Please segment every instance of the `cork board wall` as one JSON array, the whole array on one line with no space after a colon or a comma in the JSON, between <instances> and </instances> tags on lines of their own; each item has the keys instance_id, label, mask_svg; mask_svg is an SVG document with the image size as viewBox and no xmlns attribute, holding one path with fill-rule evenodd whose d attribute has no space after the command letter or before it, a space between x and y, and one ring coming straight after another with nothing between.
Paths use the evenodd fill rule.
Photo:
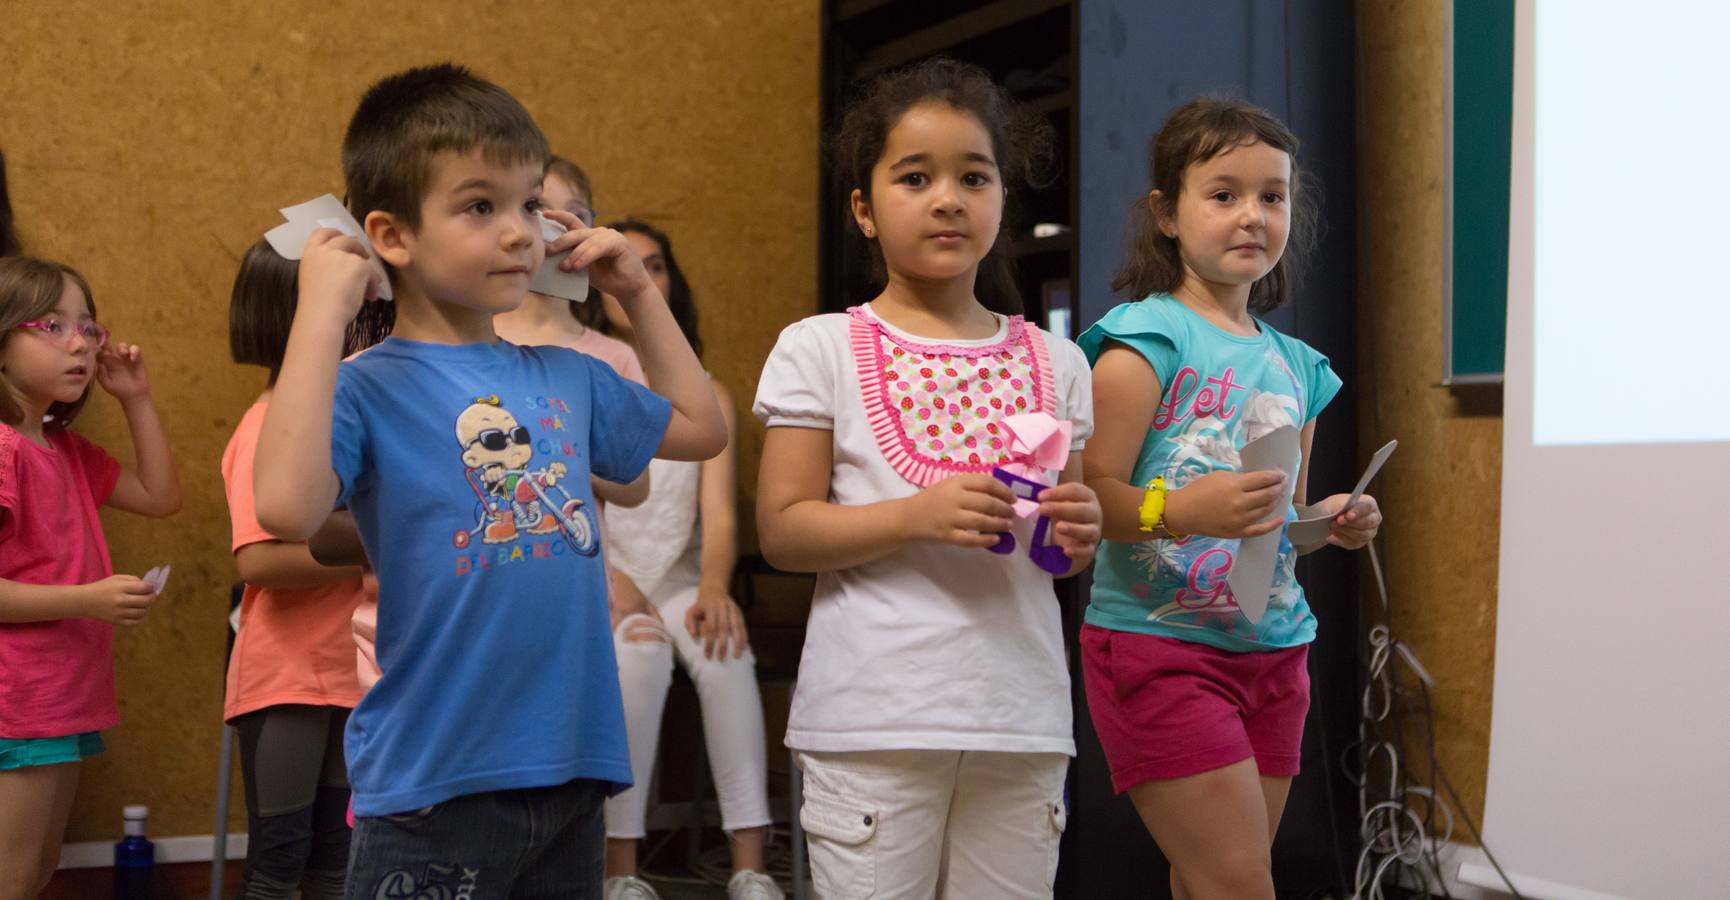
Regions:
<instances>
[{"instance_id":1,"label":"cork board wall","mask_svg":"<svg viewBox=\"0 0 1730 900\"><path fill-rule=\"evenodd\" d=\"M116 569L138 573L160 562L174 563L173 583L147 623L116 638L122 724L107 735L110 750L86 765L68 841L115 839L123 803L149 803L155 835L208 834L212 829L228 588L235 578L218 460L235 423L264 384L264 373L227 362L227 294L240 253L278 218L275 208L341 188L337 154L342 128L366 84L409 65L456 59L512 91L533 112L556 151L584 165L594 179L601 217L646 217L668 231L698 296L711 371L737 394L741 419L741 521L749 532L762 430L750 426L748 409L760 367L782 325L815 310L819 9L815 0L694 0L521 5L486 0L303 4L29 2L8 4L0 45L0 145L7 157L14 206L26 252L72 263L90 278L103 320L124 340L142 344L181 472L186 507L164 524L105 513ZM124 423L112 398L97 396L79 421L82 432L130 462Z\"/></svg>"},{"instance_id":2,"label":"cork board wall","mask_svg":"<svg viewBox=\"0 0 1730 900\"><path fill-rule=\"evenodd\" d=\"M1403 444L1377 482L1377 494L1389 519L1382 533L1394 634L1411 645L1437 680L1433 695L1439 758L1473 818L1482 821L1493 685L1502 435L1499 395L1456 394L1438 385L1442 369L1442 305L1445 181L1444 136L1446 3L1442 0L1378 0L1358 4L1359 60L1360 357L1362 366L1361 427L1365 454L1393 436ZM1428 771L1420 728L1408 728L1407 768L1422 780ZM1365 608L1371 622L1389 621L1372 598ZM1472 841L1462 826L1454 839Z\"/></svg>"}]
</instances>

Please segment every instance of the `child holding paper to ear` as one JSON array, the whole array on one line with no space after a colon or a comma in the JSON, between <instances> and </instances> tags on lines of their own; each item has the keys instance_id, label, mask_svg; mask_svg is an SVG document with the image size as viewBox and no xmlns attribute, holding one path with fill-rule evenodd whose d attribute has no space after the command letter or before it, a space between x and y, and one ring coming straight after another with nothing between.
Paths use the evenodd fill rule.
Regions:
<instances>
[{"instance_id":1,"label":"child holding paper to ear","mask_svg":"<svg viewBox=\"0 0 1730 900\"><path fill-rule=\"evenodd\" d=\"M268 531L290 540L312 537L340 504L349 507L379 581L377 683L358 703L344 735L356 821L347 879L351 897L442 892L450 896L597 896L601 893L602 800L631 782L588 475L631 482L654 456L700 460L721 451L727 435L703 371L622 235L582 227L568 211L547 211L571 231L550 242L542 237L540 195L548 144L532 118L511 94L451 63L400 71L373 84L361 98L344 137L342 157L350 207L365 227L366 243L329 228L313 232L302 255L296 319L255 459L256 514ZM588 357L563 348L525 348L497 340L492 317L520 306L546 256L569 251L558 270L587 272L598 288L621 295L641 336L642 365L660 397ZM342 330L385 287L392 287L398 314L392 337L350 361L342 361ZM388 266L388 283L371 266L375 258Z\"/></svg>"},{"instance_id":2,"label":"child holding paper to ear","mask_svg":"<svg viewBox=\"0 0 1730 900\"><path fill-rule=\"evenodd\" d=\"M1126 792L1171 864L1171 886L1176 898L1274 898L1269 851L1297 765L1308 696L1306 653L1317 626L1294 575L1295 549L1282 537L1264 617L1246 617L1227 583L1241 539L1281 530L1303 499L1316 417L1342 386L1323 355L1255 318L1290 299L1294 259L1283 255L1288 243L1302 246L1312 217L1303 205L1295 135L1265 112L1245 104L1202 98L1174 111L1149 148L1152 190L1137 211L1132 251L1113 287L1138 301L1118 306L1078 340L1093 362L1096 430L1083 466L1104 510L1103 535L1081 642L1088 702L1118 792ZM1283 471L1238 472L1242 446L1285 425L1300 429L1302 460L1290 502ZM1316 506L1334 517L1328 542L1354 549L1372 540L1382 516L1368 495L1346 510L1347 495L1335 495Z\"/></svg>"},{"instance_id":3,"label":"child holding paper to ear","mask_svg":"<svg viewBox=\"0 0 1730 900\"><path fill-rule=\"evenodd\" d=\"M171 516L181 505L180 487L138 346L109 343L109 331L98 323L88 282L71 267L28 257L0 258L0 899L35 898L55 870L83 758L104 751L100 731L118 723L112 649L113 625L135 625L146 617L156 594L152 584L134 575L114 574L97 509L101 504L155 518ZM138 471L125 471L110 455L69 428L87 399L94 380L121 403L133 440Z\"/></svg>"},{"instance_id":4,"label":"child holding paper to ear","mask_svg":"<svg viewBox=\"0 0 1730 900\"><path fill-rule=\"evenodd\" d=\"M580 301L565 300L531 290L521 307L494 317L494 327L501 339L523 346L562 346L599 359L622 376L638 384L646 384L646 376L634 350L628 344L590 325L593 313L586 314ZM541 201L545 208L570 212L585 227L594 227L592 185L586 172L569 160L556 155L549 157L544 169ZM650 490L647 472L625 486L596 477L590 480L597 499L603 503L631 507L641 504Z\"/></svg>"}]
</instances>

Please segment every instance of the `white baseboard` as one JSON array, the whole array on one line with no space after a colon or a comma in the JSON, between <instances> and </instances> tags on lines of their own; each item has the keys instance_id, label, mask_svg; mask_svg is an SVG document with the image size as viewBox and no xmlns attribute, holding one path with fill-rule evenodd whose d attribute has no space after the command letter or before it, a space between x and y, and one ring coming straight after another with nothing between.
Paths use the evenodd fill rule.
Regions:
<instances>
[{"instance_id":1,"label":"white baseboard","mask_svg":"<svg viewBox=\"0 0 1730 900\"><path fill-rule=\"evenodd\" d=\"M157 864L211 862L215 841L213 835L196 835L152 838ZM110 842L84 842L63 845L58 868L63 869L110 867L114 861L114 844ZM232 833L227 836L225 857L231 860L245 858L249 836L244 833Z\"/></svg>"},{"instance_id":2,"label":"white baseboard","mask_svg":"<svg viewBox=\"0 0 1730 900\"><path fill-rule=\"evenodd\" d=\"M1480 848L1456 843L1449 843L1441 846L1438 852L1439 867L1448 895L1461 900L1506 900L1514 895L1509 894ZM1481 870L1489 873L1489 880L1467 880L1463 873L1469 869L1473 871ZM1402 880L1402 886L1414 889L1418 887L1414 878ZM1431 889L1431 896L1445 896L1433 885Z\"/></svg>"},{"instance_id":3,"label":"white baseboard","mask_svg":"<svg viewBox=\"0 0 1730 900\"><path fill-rule=\"evenodd\" d=\"M1508 900L1513 897L1501 875L1480 848L1452 843L1443 846L1438 853L1441 871L1449 894L1459 900ZM1524 897L1534 900L1622 900L1616 897L1565 884L1531 877L1508 870L1508 876ZM1401 886L1416 889L1417 883L1409 879ZM1433 887L1432 896L1442 896Z\"/></svg>"},{"instance_id":4,"label":"white baseboard","mask_svg":"<svg viewBox=\"0 0 1730 900\"><path fill-rule=\"evenodd\" d=\"M1620 897L1575 886L1533 877L1508 871L1508 876L1524 897L1534 900L1624 900ZM1486 860L1480 863L1472 862L1462 863L1458 868L1458 878L1469 885L1503 885L1502 876ZM1501 897L1510 895L1497 893L1491 896Z\"/></svg>"},{"instance_id":5,"label":"white baseboard","mask_svg":"<svg viewBox=\"0 0 1730 900\"><path fill-rule=\"evenodd\" d=\"M156 863L183 863L210 862L213 849L213 835L194 835L158 838L152 838ZM65 869L110 867L113 863L113 842L99 842L69 843L63 846L58 868ZM673 830L687 824L691 805L687 802L658 804L648 813L647 822L650 830ZM245 859L248 843L247 833L229 833L226 845L226 859ZM710 827L720 827L719 809L712 800L704 804L705 822ZM786 801L780 798L773 798L770 803L772 817L779 822L786 822Z\"/></svg>"}]
</instances>

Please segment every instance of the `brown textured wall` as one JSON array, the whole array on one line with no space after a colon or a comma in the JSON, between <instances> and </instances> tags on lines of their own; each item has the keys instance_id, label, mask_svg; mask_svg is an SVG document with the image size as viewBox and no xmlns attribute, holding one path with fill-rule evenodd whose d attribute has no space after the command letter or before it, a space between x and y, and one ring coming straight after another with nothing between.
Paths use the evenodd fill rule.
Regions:
<instances>
[{"instance_id":1,"label":"brown textured wall","mask_svg":"<svg viewBox=\"0 0 1730 900\"><path fill-rule=\"evenodd\" d=\"M1439 684L1433 692L1439 757L1473 817L1481 822L1489 742L1496 607L1502 425L1498 395L1458 394L1440 386L1444 257L1445 0L1366 0L1358 5L1360 50L1359 97L1360 334L1366 378L1361 389L1363 443L1367 448L1395 435L1403 444L1378 482L1378 496L1388 516L1383 541L1394 632L1414 647ZM1406 749L1415 778L1427 778L1422 742L1411 740ZM1382 620L1372 600L1369 615ZM1461 827L1455 839L1471 840Z\"/></svg>"},{"instance_id":2,"label":"brown textured wall","mask_svg":"<svg viewBox=\"0 0 1730 900\"><path fill-rule=\"evenodd\" d=\"M27 251L71 262L90 277L103 319L120 337L143 345L186 489L184 512L162 524L115 513L104 516L117 570L139 572L162 561L175 564L172 583L148 623L116 640L123 724L108 734L110 751L86 766L68 840L115 838L122 803L149 802L157 835L209 833L212 823L227 591L234 574L218 459L237 418L263 385L263 373L227 363L226 298L239 253L278 218L275 208L339 189L338 140L361 90L375 78L410 65L454 58L510 89L534 113L557 151L578 161L595 179L601 216L643 215L666 227L699 296L711 369L736 392L745 420L760 365L781 325L815 309L819 8L815 0L694 0L533 5L449 0L309 5L267 4L36 2L7 4L0 48L0 146L6 153L15 208ZM80 419L81 430L128 462L131 450L115 403L100 396ZM746 426L742 448L742 521L749 524L762 431Z\"/></svg>"}]
</instances>

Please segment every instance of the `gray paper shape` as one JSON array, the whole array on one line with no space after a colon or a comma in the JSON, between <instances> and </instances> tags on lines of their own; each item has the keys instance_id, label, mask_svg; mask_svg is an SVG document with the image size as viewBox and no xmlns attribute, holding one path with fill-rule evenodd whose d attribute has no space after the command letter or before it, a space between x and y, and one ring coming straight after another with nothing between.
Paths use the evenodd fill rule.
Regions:
<instances>
[{"instance_id":1,"label":"gray paper shape","mask_svg":"<svg viewBox=\"0 0 1730 900\"><path fill-rule=\"evenodd\" d=\"M1287 536L1294 546L1306 547L1326 541L1331 532L1331 522L1334 516L1313 513L1314 507L1306 505L1297 510L1299 518L1287 525ZM1359 499L1371 481L1398 446L1398 440L1392 440L1378 450L1366 468L1347 502L1341 511L1351 508Z\"/></svg>"},{"instance_id":2,"label":"gray paper shape","mask_svg":"<svg viewBox=\"0 0 1730 900\"><path fill-rule=\"evenodd\" d=\"M585 301L588 295L589 279L586 269L578 272L563 272L558 267L559 263L570 256L571 249L555 254L549 254L536 272L530 284L530 290L541 294L579 302ZM555 221L541 217L540 222L543 240L550 243L568 231L563 225Z\"/></svg>"},{"instance_id":3,"label":"gray paper shape","mask_svg":"<svg viewBox=\"0 0 1730 900\"><path fill-rule=\"evenodd\" d=\"M287 260L300 260L306 243L312 232L322 227L332 227L348 235L358 238L368 251L368 260L380 280L379 298L385 300L393 299L387 271L366 237L359 224L336 197L328 193L315 199L279 210L287 221L267 232L265 238L277 254Z\"/></svg>"},{"instance_id":4,"label":"gray paper shape","mask_svg":"<svg viewBox=\"0 0 1730 900\"><path fill-rule=\"evenodd\" d=\"M1227 580L1238 607L1252 624L1260 621L1268 604L1283 529L1276 529L1270 533L1241 540ZM1283 517L1293 495L1301 452L1299 431L1294 427L1286 424L1245 445L1240 452L1240 472L1279 470L1286 474L1283 496L1277 507L1277 515Z\"/></svg>"}]
</instances>

